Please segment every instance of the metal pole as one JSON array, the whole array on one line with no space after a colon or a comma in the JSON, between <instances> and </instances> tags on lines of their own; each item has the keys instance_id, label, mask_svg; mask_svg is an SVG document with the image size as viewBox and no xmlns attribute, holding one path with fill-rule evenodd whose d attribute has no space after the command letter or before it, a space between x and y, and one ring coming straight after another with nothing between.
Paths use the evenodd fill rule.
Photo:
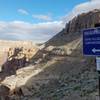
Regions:
<instances>
[{"instance_id":1,"label":"metal pole","mask_svg":"<svg viewBox=\"0 0 100 100\"><path fill-rule=\"evenodd\" d=\"M100 100L100 57L96 57L96 65L98 73L98 100Z\"/></svg>"},{"instance_id":2,"label":"metal pole","mask_svg":"<svg viewBox=\"0 0 100 100\"><path fill-rule=\"evenodd\" d=\"M99 78L98 82L99 82L98 84L99 88L99 99L100 99L100 71L98 71L99 76L98 74Z\"/></svg>"},{"instance_id":3,"label":"metal pole","mask_svg":"<svg viewBox=\"0 0 100 100\"><path fill-rule=\"evenodd\" d=\"M96 57L96 65L97 63L96 67L97 65L98 77L98 83L99 89L98 87L99 91L97 92L99 92L98 96L99 94L99 100L100 100L100 59L98 61L98 59L99 57ZM95 26L95 28L100 27L100 23L96 23Z\"/></svg>"}]
</instances>

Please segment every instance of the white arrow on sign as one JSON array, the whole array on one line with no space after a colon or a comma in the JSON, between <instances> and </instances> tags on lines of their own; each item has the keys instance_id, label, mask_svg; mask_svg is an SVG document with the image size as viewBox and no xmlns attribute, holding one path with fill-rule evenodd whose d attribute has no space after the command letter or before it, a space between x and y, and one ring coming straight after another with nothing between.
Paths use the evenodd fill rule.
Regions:
<instances>
[{"instance_id":1,"label":"white arrow on sign","mask_svg":"<svg viewBox=\"0 0 100 100\"><path fill-rule=\"evenodd\" d=\"M92 51L93 53L100 52L100 49L93 48Z\"/></svg>"}]
</instances>

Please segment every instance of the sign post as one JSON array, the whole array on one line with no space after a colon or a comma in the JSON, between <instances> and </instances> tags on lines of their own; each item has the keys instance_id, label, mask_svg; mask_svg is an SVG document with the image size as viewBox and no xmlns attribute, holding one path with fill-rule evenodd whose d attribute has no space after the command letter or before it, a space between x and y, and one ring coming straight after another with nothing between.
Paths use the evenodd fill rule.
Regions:
<instances>
[{"instance_id":1,"label":"sign post","mask_svg":"<svg viewBox=\"0 0 100 100\"><path fill-rule=\"evenodd\" d=\"M93 28L91 29L87 29L83 31L83 54L85 55L89 55L94 56L92 55L96 56L100 56L100 28Z\"/></svg>"},{"instance_id":2,"label":"sign post","mask_svg":"<svg viewBox=\"0 0 100 100\"><path fill-rule=\"evenodd\" d=\"M96 64L98 73L99 79L99 98L100 96L100 57L96 57Z\"/></svg>"},{"instance_id":3,"label":"sign post","mask_svg":"<svg viewBox=\"0 0 100 100\"><path fill-rule=\"evenodd\" d=\"M95 28L91 28L89 29L83 30L83 54L85 55L96 56L96 61L97 69L99 77L99 100L100 98L100 27L98 27L98 24Z\"/></svg>"}]
</instances>

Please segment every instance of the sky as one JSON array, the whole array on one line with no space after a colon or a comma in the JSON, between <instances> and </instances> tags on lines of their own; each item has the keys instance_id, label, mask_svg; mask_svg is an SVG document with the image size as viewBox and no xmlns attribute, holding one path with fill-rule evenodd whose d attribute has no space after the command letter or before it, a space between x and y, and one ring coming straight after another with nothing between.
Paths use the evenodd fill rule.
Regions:
<instances>
[{"instance_id":1,"label":"sky","mask_svg":"<svg viewBox=\"0 0 100 100\"><path fill-rule=\"evenodd\" d=\"M95 8L95 7L100 8L100 0L0 0L0 34L0 39L13 40L31 40L34 42L38 43L47 41L49 39L59 32L64 28L66 23L74 17L83 12L86 12Z\"/></svg>"}]
</instances>

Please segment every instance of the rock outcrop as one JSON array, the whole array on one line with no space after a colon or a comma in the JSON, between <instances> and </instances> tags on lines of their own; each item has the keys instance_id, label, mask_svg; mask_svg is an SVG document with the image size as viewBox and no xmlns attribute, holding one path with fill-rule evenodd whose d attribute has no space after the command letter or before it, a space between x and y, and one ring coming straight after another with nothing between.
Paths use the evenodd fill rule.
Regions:
<instances>
[{"instance_id":1,"label":"rock outcrop","mask_svg":"<svg viewBox=\"0 0 100 100\"><path fill-rule=\"evenodd\" d=\"M80 37L82 34L82 30L87 28L91 28L95 26L95 24L100 23L100 10L96 9L87 13L83 13L77 16L67 23L64 29L48 41L46 42L46 46L50 45L53 46L51 45L56 46L58 46L63 45L67 43L76 39L76 38L80 38Z\"/></svg>"},{"instance_id":2,"label":"rock outcrop","mask_svg":"<svg viewBox=\"0 0 100 100\"><path fill-rule=\"evenodd\" d=\"M65 33L69 34L67 33L74 33L82 31L81 30L86 28L90 28L94 27L96 23L100 23L100 10L94 9L96 10L91 11L87 13L82 13L84 14L79 15L70 21L68 22L70 23L66 24L65 31Z\"/></svg>"},{"instance_id":3,"label":"rock outcrop","mask_svg":"<svg viewBox=\"0 0 100 100\"><path fill-rule=\"evenodd\" d=\"M29 48L20 47L18 48L9 48L8 52L7 53L7 57L5 62L2 66L2 68L1 72L4 72L5 74L5 72L10 74L10 73L14 74L12 73L16 73L16 70L23 67L28 66L30 64L31 64L32 61L31 60L33 56L34 56L37 51L36 48L31 48L33 47Z\"/></svg>"}]
</instances>

